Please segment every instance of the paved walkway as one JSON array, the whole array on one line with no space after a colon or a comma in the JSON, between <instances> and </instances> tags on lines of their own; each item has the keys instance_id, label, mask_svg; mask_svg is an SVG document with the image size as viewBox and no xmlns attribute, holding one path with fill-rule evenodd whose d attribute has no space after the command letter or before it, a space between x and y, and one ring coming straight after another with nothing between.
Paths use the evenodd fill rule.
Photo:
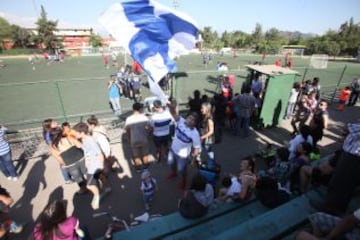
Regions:
<instances>
[{"instance_id":1,"label":"paved walkway","mask_svg":"<svg viewBox=\"0 0 360 240\"><path fill-rule=\"evenodd\" d=\"M105 216L93 218L95 212L107 211L128 221L134 216L141 215L144 211L140 189L140 174L135 172L129 164L130 155L128 143L124 139L123 130L116 124L110 131L113 152L119 161L120 167L117 172L110 175L109 179L113 190L111 194L105 197L102 202L99 210L93 211L90 205L91 195L78 195L74 194L78 189L76 184L64 184L57 162L47 155L47 146L38 139L15 144L14 159L25 158L17 163L21 178L16 182L10 182L1 175L0 182L11 194L15 201L11 211L12 218L22 223L26 223L25 231L21 234L12 236L12 239L25 239L29 237L35 221L47 202L56 199L68 199L68 214L73 214L79 218L81 223L88 227L92 236L97 237L102 236L109 221ZM290 126L288 121L284 121L278 128L265 129L258 132L252 132L251 138L243 139L226 132L223 141L215 146L215 154L218 161L222 166L222 174L239 171L239 162L244 156L255 153L267 141L281 146L285 141L290 140ZM165 179L170 168L164 163L153 163L150 168L153 175L157 178L159 185L159 190L156 194L151 212L165 215L176 211L178 200L183 193L177 189L178 178L170 181ZM330 106L331 123L330 127L326 132L323 140L319 144L324 155L335 150L341 146L341 128L345 122L351 122L360 121L360 115L359 106L346 108L344 112L338 112ZM189 176L196 172L195 167L189 167Z\"/></svg>"}]
</instances>

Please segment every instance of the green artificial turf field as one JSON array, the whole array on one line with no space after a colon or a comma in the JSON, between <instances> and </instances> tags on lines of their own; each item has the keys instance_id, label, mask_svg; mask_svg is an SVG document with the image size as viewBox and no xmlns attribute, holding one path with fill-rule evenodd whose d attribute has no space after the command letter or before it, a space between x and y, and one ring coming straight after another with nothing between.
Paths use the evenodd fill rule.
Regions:
<instances>
[{"instance_id":1,"label":"green artificial turf field","mask_svg":"<svg viewBox=\"0 0 360 240\"><path fill-rule=\"evenodd\" d=\"M2 59L7 67L0 69L0 122L6 125L21 127L32 124L38 127L43 119L51 117L61 121L67 120L77 121L94 113L101 117L112 116L108 101L107 88L107 83L110 74L116 71L116 67L104 68L102 56L96 57L67 57L63 64L54 63L48 66L42 58L36 65L34 71L27 58L13 59ZM196 88L202 93L211 96L215 91L217 84L216 79L218 75L216 68L217 61L228 63L230 71L236 78L234 92L239 92L241 84L245 79L247 73L244 65L262 60L260 56L252 55L241 55L235 58L229 55L221 57L214 55L212 60L207 66L203 65L201 55L187 55L178 59L178 71L187 73L188 77L179 77L174 88L174 94L179 103L184 103ZM294 69L300 72L299 82L303 79L311 79L317 75L320 79L323 91L333 92L339 80L346 64L346 69L340 87L349 84L354 77L360 75L360 64L341 61L329 61L327 69L305 69L309 64L309 58L294 57ZM129 111L133 101L126 99L120 99L124 111ZM283 57L267 56L264 62L272 65L278 57L283 60ZM143 98L152 95L147 88L143 86L142 91ZM122 64L123 60L120 55L118 62ZM147 81L145 76L142 81Z\"/></svg>"}]
</instances>

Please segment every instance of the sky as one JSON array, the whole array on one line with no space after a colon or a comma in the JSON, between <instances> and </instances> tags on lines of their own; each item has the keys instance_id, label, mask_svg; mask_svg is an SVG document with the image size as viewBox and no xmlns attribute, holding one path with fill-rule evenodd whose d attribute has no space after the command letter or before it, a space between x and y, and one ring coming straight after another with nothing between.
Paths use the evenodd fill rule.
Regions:
<instances>
[{"instance_id":1,"label":"sky","mask_svg":"<svg viewBox=\"0 0 360 240\"><path fill-rule=\"evenodd\" d=\"M256 23L260 23L264 31L274 27L279 30L288 31L299 31L304 33L325 34L329 29L338 30L341 24L353 17L355 23L360 22L360 0L245 0L223 0L219 1L215 0L158 0L160 3L183 12L195 19L201 30L205 27L210 27L220 34L225 31L229 32L238 30L250 33L254 30ZM47 14L49 20L58 20L58 28L92 28L102 35L106 35L106 31L98 22L98 17L112 4L120 1L108 0L0 0L0 17L4 18L11 24L15 24L25 27L35 27L35 23L40 13L41 5L43 5Z\"/></svg>"}]
</instances>

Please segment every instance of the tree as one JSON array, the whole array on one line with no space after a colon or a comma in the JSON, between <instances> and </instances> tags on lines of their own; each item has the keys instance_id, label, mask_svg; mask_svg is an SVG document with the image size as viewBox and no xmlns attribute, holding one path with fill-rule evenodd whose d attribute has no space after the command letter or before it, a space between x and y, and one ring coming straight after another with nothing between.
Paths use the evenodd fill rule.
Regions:
<instances>
[{"instance_id":1,"label":"tree","mask_svg":"<svg viewBox=\"0 0 360 240\"><path fill-rule=\"evenodd\" d=\"M341 52L342 54L356 56L357 54L358 49L360 45L360 23L355 24L352 17L350 20L342 24L338 32L338 40L342 42L340 46L345 48L341 48Z\"/></svg>"},{"instance_id":2,"label":"tree","mask_svg":"<svg viewBox=\"0 0 360 240\"><path fill-rule=\"evenodd\" d=\"M201 32L202 37L204 46L206 48L213 48L216 44L217 39L218 41L218 36L216 31L212 31L211 27L204 27L204 28Z\"/></svg>"},{"instance_id":3,"label":"tree","mask_svg":"<svg viewBox=\"0 0 360 240\"><path fill-rule=\"evenodd\" d=\"M0 17L0 49L4 48L3 47L3 40L11 37L11 27L9 23L4 18Z\"/></svg>"},{"instance_id":4,"label":"tree","mask_svg":"<svg viewBox=\"0 0 360 240\"><path fill-rule=\"evenodd\" d=\"M12 35L11 37L16 47L20 47L24 48L32 44L33 34L29 31L17 25L11 25L11 29Z\"/></svg>"},{"instance_id":5,"label":"tree","mask_svg":"<svg viewBox=\"0 0 360 240\"><path fill-rule=\"evenodd\" d=\"M254 30L251 35L251 39L253 46L257 46L262 40L263 39L262 26L258 23L257 22Z\"/></svg>"},{"instance_id":6,"label":"tree","mask_svg":"<svg viewBox=\"0 0 360 240\"><path fill-rule=\"evenodd\" d=\"M54 31L58 30L57 29L57 25L58 21L52 21L47 19L47 14L43 6L41 6L41 12L40 17L36 22L38 33L36 40L38 44L42 44L44 45L46 49L53 49L59 47L60 43L59 39L55 36Z\"/></svg>"},{"instance_id":7,"label":"tree","mask_svg":"<svg viewBox=\"0 0 360 240\"><path fill-rule=\"evenodd\" d=\"M335 41L326 41L324 44L324 52L325 52L329 55L334 57L339 55L341 48L340 50L340 45Z\"/></svg>"},{"instance_id":8,"label":"tree","mask_svg":"<svg viewBox=\"0 0 360 240\"><path fill-rule=\"evenodd\" d=\"M92 33L90 37L89 41L92 47L101 47L102 45L101 37L99 35L95 34Z\"/></svg>"}]
</instances>

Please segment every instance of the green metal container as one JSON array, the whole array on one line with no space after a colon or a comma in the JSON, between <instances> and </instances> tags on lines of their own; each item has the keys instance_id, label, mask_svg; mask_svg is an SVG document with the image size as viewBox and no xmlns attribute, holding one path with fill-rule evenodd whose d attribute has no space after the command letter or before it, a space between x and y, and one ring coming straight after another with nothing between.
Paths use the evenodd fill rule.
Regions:
<instances>
[{"instance_id":1,"label":"green metal container","mask_svg":"<svg viewBox=\"0 0 360 240\"><path fill-rule=\"evenodd\" d=\"M259 114L258 122L254 124L258 127L263 127L276 126L279 122L285 115L288 101L293 84L300 75L297 71L292 70L288 68L284 68L273 65L246 65L249 71L262 74L263 83L262 104ZM249 79L250 81L253 79Z\"/></svg>"}]
</instances>

